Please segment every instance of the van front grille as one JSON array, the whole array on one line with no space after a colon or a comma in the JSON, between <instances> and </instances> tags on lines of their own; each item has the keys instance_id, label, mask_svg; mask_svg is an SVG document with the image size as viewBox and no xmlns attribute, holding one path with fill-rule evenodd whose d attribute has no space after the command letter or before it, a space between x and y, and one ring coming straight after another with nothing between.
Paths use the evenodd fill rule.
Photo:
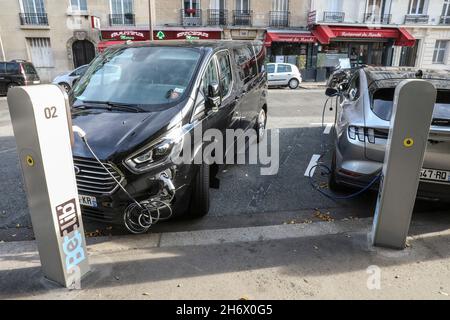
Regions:
<instances>
[{"instance_id":1,"label":"van front grille","mask_svg":"<svg viewBox=\"0 0 450 320\"><path fill-rule=\"evenodd\" d=\"M96 161L92 159L74 158L74 164L78 190L80 194L93 195L109 195L116 191L118 185L107 171ZM117 181L122 182L123 178L121 174L109 163L103 163L109 172L113 174Z\"/></svg>"}]
</instances>

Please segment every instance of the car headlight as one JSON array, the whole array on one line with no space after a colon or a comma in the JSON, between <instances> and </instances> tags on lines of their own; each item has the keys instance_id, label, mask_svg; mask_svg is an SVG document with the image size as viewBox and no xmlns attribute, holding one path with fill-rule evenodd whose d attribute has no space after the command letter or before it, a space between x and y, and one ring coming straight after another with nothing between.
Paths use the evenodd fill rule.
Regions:
<instances>
[{"instance_id":1,"label":"car headlight","mask_svg":"<svg viewBox=\"0 0 450 320\"><path fill-rule=\"evenodd\" d=\"M180 126L178 126L173 130L172 130L166 135L138 151L125 160L125 164L131 171L140 173L148 171L167 164L171 161L172 157L177 155L181 152L183 144L183 133Z\"/></svg>"}]
</instances>

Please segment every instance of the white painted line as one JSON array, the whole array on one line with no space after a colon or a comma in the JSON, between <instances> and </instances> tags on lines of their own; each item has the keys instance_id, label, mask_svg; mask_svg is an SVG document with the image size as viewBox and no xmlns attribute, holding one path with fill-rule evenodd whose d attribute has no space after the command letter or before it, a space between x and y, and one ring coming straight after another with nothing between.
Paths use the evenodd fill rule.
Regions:
<instances>
[{"instance_id":1,"label":"white painted line","mask_svg":"<svg viewBox=\"0 0 450 320\"><path fill-rule=\"evenodd\" d=\"M329 135L332 129L333 125L334 124L329 123L327 124L326 125L324 132L325 135Z\"/></svg>"},{"instance_id":2,"label":"white painted line","mask_svg":"<svg viewBox=\"0 0 450 320\"><path fill-rule=\"evenodd\" d=\"M309 164L305 172L305 176L308 177L310 176L310 171L312 176L315 172L315 168L311 171L312 168L317 165L318 162L321 156L316 154L314 155L313 155Z\"/></svg>"}]
</instances>

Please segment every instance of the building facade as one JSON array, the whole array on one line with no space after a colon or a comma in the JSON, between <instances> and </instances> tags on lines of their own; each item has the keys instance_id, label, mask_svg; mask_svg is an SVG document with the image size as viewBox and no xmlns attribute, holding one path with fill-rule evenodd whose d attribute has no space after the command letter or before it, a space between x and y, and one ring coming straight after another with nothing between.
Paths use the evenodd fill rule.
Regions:
<instances>
[{"instance_id":1,"label":"building facade","mask_svg":"<svg viewBox=\"0 0 450 320\"><path fill-rule=\"evenodd\" d=\"M411 66L449 69L450 31L450 0L0 0L0 60L26 59L33 62L43 81L50 81L58 74L88 63L100 52L112 44L128 41L157 40L177 39L182 40L213 39L242 40L261 40L266 44L270 61L289 62L298 65L305 80L324 80L333 67L342 59L348 59L352 65L366 64L389 66ZM150 23L154 33L150 35Z\"/></svg>"},{"instance_id":2,"label":"building facade","mask_svg":"<svg viewBox=\"0 0 450 320\"><path fill-rule=\"evenodd\" d=\"M314 20L314 24L330 26L338 31L341 29L343 36L340 40L351 42L346 48L345 44L334 46L335 52L346 52L354 62L378 65L411 66L427 68L450 69L449 45L450 35L450 0L311 0L310 18ZM388 35L390 29L396 28L402 32L406 31L404 39L395 38L395 31Z\"/></svg>"}]
</instances>

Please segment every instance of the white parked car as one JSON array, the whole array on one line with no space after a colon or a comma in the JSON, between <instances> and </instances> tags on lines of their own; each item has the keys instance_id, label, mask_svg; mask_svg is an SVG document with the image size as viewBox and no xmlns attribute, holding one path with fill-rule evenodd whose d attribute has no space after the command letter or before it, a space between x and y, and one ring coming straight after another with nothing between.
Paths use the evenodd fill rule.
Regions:
<instances>
[{"instance_id":1,"label":"white parked car","mask_svg":"<svg viewBox=\"0 0 450 320\"><path fill-rule=\"evenodd\" d=\"M88 67L88 65L83 65L74 70L68 72L58 76L54 79L52 83L55 84L59 85L64 88L67 92L69 92L73 86L74 82L82 76L83 76L86 71Z\"/></svg>"},{"instance_id":2,"label":"white parked car","mask_svg":"<svg viewBox=\"0 0 450 320\"><path fill-rule=\"evenodd\" d=\"M302 78L301 74L299 70L296 66L292 64L282 63L267 63L268 85L271 86L287 86L291 89L297 89L302 82Z\"/></svg>"}]
</instances>

